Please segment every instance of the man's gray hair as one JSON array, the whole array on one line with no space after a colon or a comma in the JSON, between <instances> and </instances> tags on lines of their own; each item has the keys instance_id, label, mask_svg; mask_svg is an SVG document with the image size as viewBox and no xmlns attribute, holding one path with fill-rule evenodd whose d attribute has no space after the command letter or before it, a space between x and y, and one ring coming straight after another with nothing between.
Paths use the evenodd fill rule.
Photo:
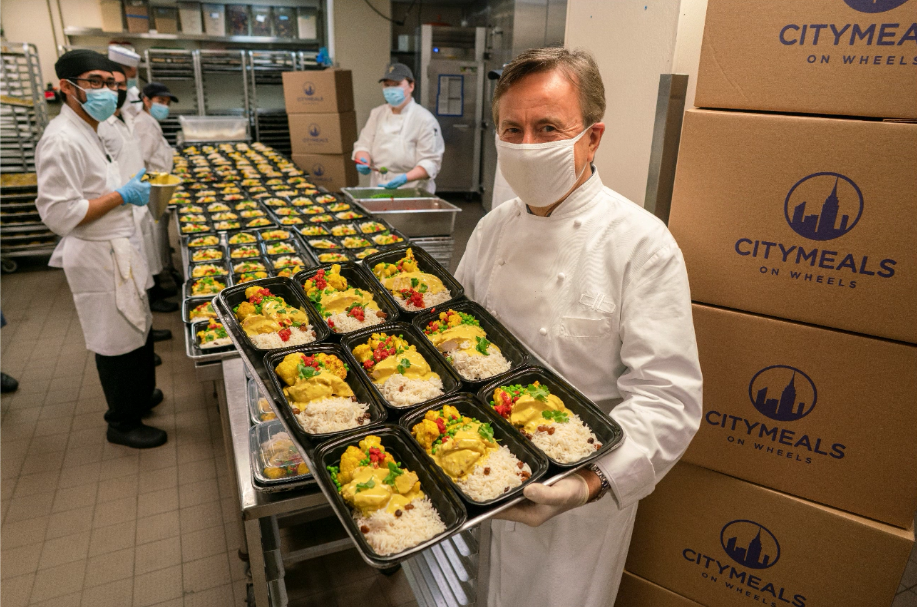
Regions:
<instances>
[{"instance_id":1,"label":"man's gray hair","mask_svg":"<svg viewBox=\"0 0 917 607\"><path fill-rule=\"evenodd\" d=\"M495 89L492 105L493 118L495 125L499 126L499 101L503 94L519 81L529 75L558 70L574 85L578 91L584 126L589 126L602 120L606 108L603 83L597 64L589 52L582 50L571 50L560 47L548 47L524 51L506 65Z\"/></svg>"}]
</instances>

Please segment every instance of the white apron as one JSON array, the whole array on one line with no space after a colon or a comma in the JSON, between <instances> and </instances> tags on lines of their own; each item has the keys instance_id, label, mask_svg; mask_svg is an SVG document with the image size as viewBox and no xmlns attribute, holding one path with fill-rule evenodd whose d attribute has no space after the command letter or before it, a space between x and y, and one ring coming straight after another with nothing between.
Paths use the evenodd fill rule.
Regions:
<instances>
[{"instance_id":1,"label":"white apron","mask_svg":"<svg viewBox=\"0 0 917 607\"><path fill-rule=\"evenodd\" d=\"M416 166L416 151L413 144L404 136L405 122L410 115L403 111L402 114L389 116L387 120L377 120L375 135L371 152L373 166L389 168L388 172L384 175L376 171L371 171L371 187L381 187L396 175L408 172ZM399 188L421 188L435 194L436 185L434 179L426 179L407 182Z\"/></svg>"},{"instance_id":2,"label":"white apron","mask_svg":"<svg viewBox=\"0 0 917 607\"><path fill-rule=\"evenodd\" d=\"M626 557L638 500L649 493L685 450L699 423L701 389L686 275L678 247L661 222L636 205L602 186L596 173L547 218L529 215L518 198L495 207L477 226L456 273L468 296L488 309L521 340L588 397L620 423L627 434L619 448L597 462L612 483L612 492L597 502L564 513L537 528L506 521L494 521L488 605L494 607L610 607L614 601Z\"/></svg>"},{"instance_id":3,"label":"white apron","mask_svg":"<svg viewBox=\"0 0 917 607\"><path fill-rule=\"evenodd\" d=\"M173 168L173 150L164 137L161 126L155 118L141 109L134 116L133 131L135 138L139 140L143 159L148 171L163 172L170 173ZM158 260L153 269L158 268L157 275L163 268L171 266L168 231L168 212L158 221L153 221L149 228L154 249L153 257Z\"/></svg>"},{"instance_id":4,"label":"white apron","mask_svg":"<svg viewBox=\"0 0 917 607\"><path fill-rule=\"evenodd\" d=\"M62 239L49 262L49 266L63 268L74 299L87 349L106 356L122 355L143 347L152 324L152 316L146 294L149 270L136 244L133 213L122 215L118 222L92 222L76 228ZM110 162L105 178L111 191L120 186L121 177L117 162Z\"/></svg>"}]
</instances>

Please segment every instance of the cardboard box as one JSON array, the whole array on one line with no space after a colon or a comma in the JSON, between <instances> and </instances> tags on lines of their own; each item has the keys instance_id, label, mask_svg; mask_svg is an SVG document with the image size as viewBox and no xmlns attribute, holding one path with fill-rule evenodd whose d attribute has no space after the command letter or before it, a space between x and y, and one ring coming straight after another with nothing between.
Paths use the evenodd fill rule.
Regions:
<instances>
[{"instance_id":1,"label":"cardboard box","mask_svg":"<svg viewBox=\"0 0 917 607\"><path fill-rule=\"evenodd\" d=\"M734 0L708 0L695 103L701 107L916 119L917 115L917 4L911 0L744 0L739 11Z\"/></svg>"},{"instance_id":2,"label":"cardboard box","mask_svg":"<svg viewBox=\"0 0 917 607\"><path fill-rule=\"evenodd\" d=\"M614 607L704 607L698 603L676 594L660 586L633 574L628 571L624 571Z\"/></svg>"},{"instance_id":3,"label":"cardboard box","mask_svg":"<svg viewBox=\"0 0 917 607\"><path fill-rule=\"evenodd\" d=\"M350 70L327 69L320 71L305 71L283 72L282 76L286 110L288 114L307 113L340 113L352 111L354 107L352 74Z\"/></svg>"},{"instance_id":4,"label":"cardboard box","mask_svg":"<svg viewBox=\"0 0 917 607\"><path fill-rule=\"evenodd\" d=\"M693 312L704 385L704 419L685 456L685 461L824 504L901 527L911 526L917 505L917 407L913 406L917 387L917 347L696 304Z\"/></svg>"},{"instance_id":5,"label":"cardboard box","mask_svg":"<svg viewBox=\"0 0 917 607\"><path fill-rule=\"evenodd\" d=\"M180 18L181 32L189 34L203 34L203 26L201 6L200 2L177 2Z\"/></svg>"},{"instance_id":6,"label":"cardboard box","mask_svg":"<svg viewBox=\"0 0 917 607\"><path fill-rule=\"evenodd\" d=\"M149 8L144 0L125 0L124 4L125 16L128 32L133 33L145 33L149 32L150 24Z\"/></svg>"},{"instance_id":7,"label":"cardboard box","mask_svg":"<svg viewBox=\"0 0 917 607\"><path fill-rule=\"evenodd\" d=\"M690 110L685 116L669 222L669 227L683 251L695 301L915 343L917 340L917 124L698 110Z\"/></svg>"},{"instance_id":8,"label":"cardboard box","mask_svg":"<svg viewBox=\"0 0 917 607\"><path fill-rule=\"evenodd\" d=\"M903 530L828 508L689 464L680 463L662 480L652 494L640 502L626 566L630 572L709 607L731 607L754 604L775 607L888 607L892 602L914 541L913 529Z\"/></svg>"},{"instance_id":9,"label":"cardboard box","mask_svg":"<svg viewBox=\"0 0 917 607\"><path fill-rule=\"evenodd\" d=\"M121 0L101 0L100 4L102 20L102 31L107 32L124 32L123 11Z\"/></svg>"},{"instance_id":10,"label":"cardboard box","mask_svg":"<svg viewBox=\"0 0 917 607\"><path fill-rule=\"evenodd\" d=\"M292 154L349 154L352 150L357 137L356 116L354 111L340 114L329 113L311 114L288 114Z\"/></svg>"},{"instance_id":11,"label":"cardboard box","mask_svg":"<svg viewBox=\"0 0 917 607\"><path fill-rule=\"evenodd\" d=\"M157 33L163 33L174 34L178 33L178 11L175 7L157 6L152 6L153 20Z\"/></svg>"},{"instance_id":12,"label":"cardboard box","mask_svg":"<svg viewBox=\"0 0 917 607\"><path fill-rule=\"evenodd\" d=\"M324 187L330 191L335 192L339 191L344 187L350 187L358 185L358 174L349 154L339 155L307 154L292 154L292 161L300 168L309 173L309 180L316 185Z\"/></svg>"}]
</instances>

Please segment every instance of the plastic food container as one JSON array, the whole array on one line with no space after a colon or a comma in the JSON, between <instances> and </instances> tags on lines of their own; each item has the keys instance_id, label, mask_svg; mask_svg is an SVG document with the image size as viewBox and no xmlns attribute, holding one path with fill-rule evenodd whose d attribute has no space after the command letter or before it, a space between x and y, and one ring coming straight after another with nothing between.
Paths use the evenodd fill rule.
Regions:
<instances>
[{"instance_id":1,"label":"plastic food container","mask_svg":"<svg viewBox=\"0 0 917 607\"><path fill-rule=\"evenodd\" d=\"M398 320L399 311L384 294L377 283L363 270L356 264L352 262L340 262L340 275L347 280L348 286L367 291L371 293L380 310L386 314L385 320L377 326ZM321 267L301 271L292 278L298 285L302 285L311 278L322 268L329 272L333 264L323 264ZM332 329L332 335L343 335L347 333L338 333Z\"/></svg>"},{"instance_id":2,"label":"plastic food container","mask_svg":"<svg viewBox=\"0 0 917 607\"><path fill-rule=\"evenodd\" d=\"M279 419L254 425L249 431L250 439L251 466L255 488L261 490L284 490L304 486L303 481L313 480L312 472L301 472L308 467L295 444L289 437Z\"/></svg>"},{"instance_id":3,"label":"plastic food container","mask_svg":"<svg viewBox=\"0 0 917 607\"><path fill-rule=\"evenodd\" d=\"M380 437L383 446L403 468L417 473L423 491L432 502L446 528L444 532L403 552L389 555L380 555L369 546L353 517L353 510L335 490L329 502L355 543L362 558L371 565L378 568L389 567L433 545L459 530L467 517L467 513L460 499L451 488L440 472L431 465L425 453L417 447L413 440L401 427L385 425L380 427L348 434L320 445L315 453L314 461L316 468L314 473L322 478L324 486L335 488L326 466L337 466L348 445L356 445L366 436L372 434Z\"/></svg>"},{"instance_id":4,"label":"plastic food container","mask_svg":"<svg viewBox=\"0 0 917 607\"><path fill-rule=\"evenodd\" d=\"M301 287L289 278L283 277L272 277L258 280L226 288L218 296L221 303L231 316L231 321L236 334L242 338L251 349L265 353L271 351L257 348L236 320L232 312L236 305L246 300L245 291L252 286L269 289L273 295L283 298L288 305L305 310L315 333L315 342L322 342L328 338L330 330L324 322L316 313L306 299Z\"/></svg>"},{"instance_id":5,"label":"plastic food container","mask_svg":"<svg viewBox=\"0 0 917 607\"><path fill-rule=\"evenodd\" d=\"M544 454L553 465L563 468L578 467L585 463L599 458L617 447L624 437L623 428L590 400L563 379L544 368L535 366L527 366L507 375L503 375L486 385L478 391L478 397L488 408L495 389L501 386L517 384L528 385L536 381L549 388L550 392L560 398L567 409L578 415L603 445L592 454L576 462L562 463ZM513 429L522 436L521 430Z\"/></svg>"},{"instance_id":6,"label":"plastic food container","mask_svg":"<svg viewBox=\"0 0 917 607\"><path fill-rule=\"evenodd\" d=\"M195 355L201 356L232 351L236 348L231 342L227 345L205 348L202 349L200 339L196 333L205 329L211 321L209 320L194 321L190 325L191 333L193 337L192 350ZM217 319L213 321L219 322Z\"/></svg>"},{"instance_id":7,"label":"plastic food container","mask_svg":"<svg viewBox=\"0 0 917 607\"><path fill-rule=\"evenodd\" d=\"M275 400L275 411L279 411L299 440L309 444L316 444L335 435L374 426L386 421L387 413L380 400L371 388L365 376L355 370L358 365L340 345L325 343L323 344L310 344L272 352L264 357L264 364L275 392L278 396ZM370 420L362 425L348 430L326 433L311 433L304 430L292 410L292 406L283 394L284 383L274 369L291 353L301 353L307 356L323 353L336 356L350 368L345 380L359 402L367 404Z\"/></svg>"},{"instance_id":8,"label":"plastic food container","mask_svg":"<svg viewBox=\"0 0 917 607\"><path fill-rule=\"evenodd\" d=\"M464 384L472 390L476 390L486 384L527 364L530 360L529 353L523 344L507 329L480 305L469 300L463 300L453 305L447 306L438 306L435 312L426 312L414 317L412 324L422 334L429 322L438 320L440 312L445 312L450 309L470 315L477 319L481 327L487 334L487 340L496 345L510 364L510 368L507 372L479 380L474 380L466 378L456 369Z\"/></svg>"},{"instance_id":9,"label":"plastic food container","mask_svg":"<svg viewBox=\"0 0 917 607\"><path fill-rule=\"evenodd\" d=\"M373 277L391 300L401 311L402 316L410 318L433 307L440 309L452 306L464 297L464 289L458 281L423 249L415 245L403 245L370 256L362 260L366 268L372 275L372 269L379 263L396 263L401 259L405 257L407 249L411 248L420 271L436 276L449 291L452 297L447 301L429 306L421 311L407 311L399 305L392 295L373 274Z\"/></svg>"},{"instance_id":10,"label":"plastic food container","mask_svg":"<svg viewBox=\"0 0 917 607\"><path fill-rule=\"evenodd\" d=\"M369 340L373 333L384 333L397 336L401 335L408 344L416 346L418 353L422 355L433 371L439 375L443 384L443 394L434 398L403 407L394 406L387 401L360 364L354 358L354 362L363 376L375 391L380 401L391 411L399 414L422 406L432 401L449 395L459 390L461 386L461 380L457 374L441 355L424 336L420 335L414 327L404 322L393 322L378 325L353 332L342 337L341 345L346 349L349 355L353 358L353 349Z\"/></svg>"},{"instance_id":11,"label":"plastic food container","mask_svg":"<svg viewBox=\"0 0 917 607\"><path fill-rule=\"evenodd\" d=\"M483 422L490 423L495 437L501 446L506 446L521 461L529 465L533 474L520 485L495 498L479 502L472 499L461 491L459 487L444 471L440 471L456 493L469 503L479 506L489 506L519 496L526 485L542 478L548 470L549 462L546 456L536 449L526 440L505 420L488 406L483 404L471 394L461 393L435 401L418 409L412 411L399 421L399 425L416 441L411 433L413 426L421 422L427 411L438 410L447 405L453 406L464 416L471 417ZM433 465L437 465L422 447L418 445Z\"/></svg>"},{"instance_id":12,"label":"plastic food container","mask_svg":"<svg viewBox=\"0 0 917 607\"><path fill-rule=\"evenodd\" d=\"M255 425L277 419L276 414L272 408L270 399L262 395L259 390L256 383L248 377L247 382L247 391L250 417L253 424Z\"/></svg>"},{"instance_id":13,"label":"plastic food container","mask_svg":"<svg viewBox=\"0 0 917 607\"><path fill-rule=\"evenodd\" d=\"M190 323L202 320L202 318L198 318L192 319L190 316L191 313L197 306L212 302L212 296L199 296L197 297L188 298L183 300L182 309L182 318L185 323Z\"/></svg>"},{"instance_id":14,"label":"plastic food container","mask_svg":"<svg viewBox=\"0 0 917 607\"><path fill-rule=\"evenodd\" d=\"M250 32L252 36L262 36L269 37L273 35L273 31L272 8L268 6L264 6L252 5L251 10L251 21Z\"/></svg>"}]
</instances>

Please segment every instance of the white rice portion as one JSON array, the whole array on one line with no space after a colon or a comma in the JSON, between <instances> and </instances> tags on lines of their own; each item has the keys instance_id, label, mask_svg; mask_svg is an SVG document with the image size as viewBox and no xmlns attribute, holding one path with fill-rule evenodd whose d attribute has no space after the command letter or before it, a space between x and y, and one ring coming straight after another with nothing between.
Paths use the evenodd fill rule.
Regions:
<instances>
[{"instance_id":1,"label":"white rice portion","mask_svg":"<svg viewBox=\"0 0 917 607\"><path fill-rule=\"evenodd\" d=\"M206 343L200 343L199 347L203 350L208 349L215 348L232 345L232 340L228 337L224 338L218 338L210 342Z\"/></svg>"},{"instance_id":2,"label":"white rice portion","mask_svg":"<svg viewBox=\"0 0 917 607\"><path fill-rule=\"evenodd\" d=\"M361 528L365 527L370 530L363 534L371 548L380 555L387 555L405 551L446 531L446 527L429 498L425 496L409 503L414 507L409 510L402 510L402 514L399 518L383 509L374 512L368 517L364 517L356 510L354 516L357 526Z\"/></svg>"},{"instance_id":3,"label":"white rice portion","mask_svg":"<svg viewBox=\"0 0 917 607\"><path fill-rule=\"evenodd\" d=\"M385 399L394 407L404 407L416 404L443 395L443 384L441 378L432 376L429 380L410 379L398 373L393 373L382 385L376 384Z\"/></svg>"},{"instance_id":4,"label":"white rice portion","mask_svg":"<svg viewBox=\"0 0 917 607\"><path fill-rule=\"evenodd\" d=\"M383 319L378 317L373 310L365 309L364 319L362 322L351 316L348 316L346 312L341 312L333 314L326 319L332 321L334 327L331 329L336 333L348 333L363 328L382 323Z\"/></svg>"},{"instance_id":5,"label":"white rice portion","mask_svg":"<svg viewBox=\"0 0 917 607\"><path fill-rule=\"evenodd\" d=\"M512 489L521 485L525 481L519 474L526 471L526 478L531 477L531 469L529 465L523 463L521 470L518 466L520 460L504 445L489 454L483 462L478 462L472 472L463 479L455 479L456 484L464 494L474 501L481 502L493 499ZM489 474L483 473L489 467Z\"/></svg>"},{"instance_id":6,"label":"white rice portion","mask_svg":"<svg viewBox=\"0 0 917 607\"><path fill-rule=\"evenodd\" d=\"M409 303L398 295L393 295L400 307L408 311L414 312L424 310L431 307L445 302L452 298L451 294L446 288L442 291L435 294L427 292L423 294L423 296L425 307L419 308Z\"/></svg>"},{"instance_id":7,"label":"white rice portion","mask_svg":"<svg viewBox=\"0 0 917 607\"><path fill-rule=\"evenodd\" d=\"M575 414L571 414L567 423L552 423L548 422L545 424L555 429L554 435L544 431L537 431L533 434L532 443L550 457L561 463L574 463L594 453L601 444L596 436L586 424ZM593 443L588 442L591 437Z\"/></svg>"},{"instance_id":8,"label":"white rice portion","mask_svg":"<svg viewBox=\"0 0 917 607\"><path fill-rule=\"evenodd\" d=\"M512 365L497 349L489 349L489 354L481 356L469 355L459 349L447 354L452 357L452 366L467 380L481 380L508 371ZM463 351L471 347L470 342L464 342L461 347Z\"/></svg>"},{"instance_id":9,"label":"white rice portion","mask_svg":"<svg viewBox=\"0 0 917 607\"><path fill-rule=\"evenodd\" d=\"M313 434L329 433L358 427L364 423L362 416L368 412L368 404L353 401L348 397L331 397L325 399L309 402L296 417L304 431Z\"/></svg>"},{"instance_id":10,"label":"white rice portion","mask_svg":"<svg viewBox=\"0 0 917 607\"><path fill-rule=\"evenodd\" d=\"M295 327L291 328L291 335L287 341L283 341L278 332L253 335L248 336L257 349L276 349L290 346L306 344L315 341L315 335L311 324L304 326L305 330L299 330L304 327L297 328Z\"/></svg>"}]
</instances>

